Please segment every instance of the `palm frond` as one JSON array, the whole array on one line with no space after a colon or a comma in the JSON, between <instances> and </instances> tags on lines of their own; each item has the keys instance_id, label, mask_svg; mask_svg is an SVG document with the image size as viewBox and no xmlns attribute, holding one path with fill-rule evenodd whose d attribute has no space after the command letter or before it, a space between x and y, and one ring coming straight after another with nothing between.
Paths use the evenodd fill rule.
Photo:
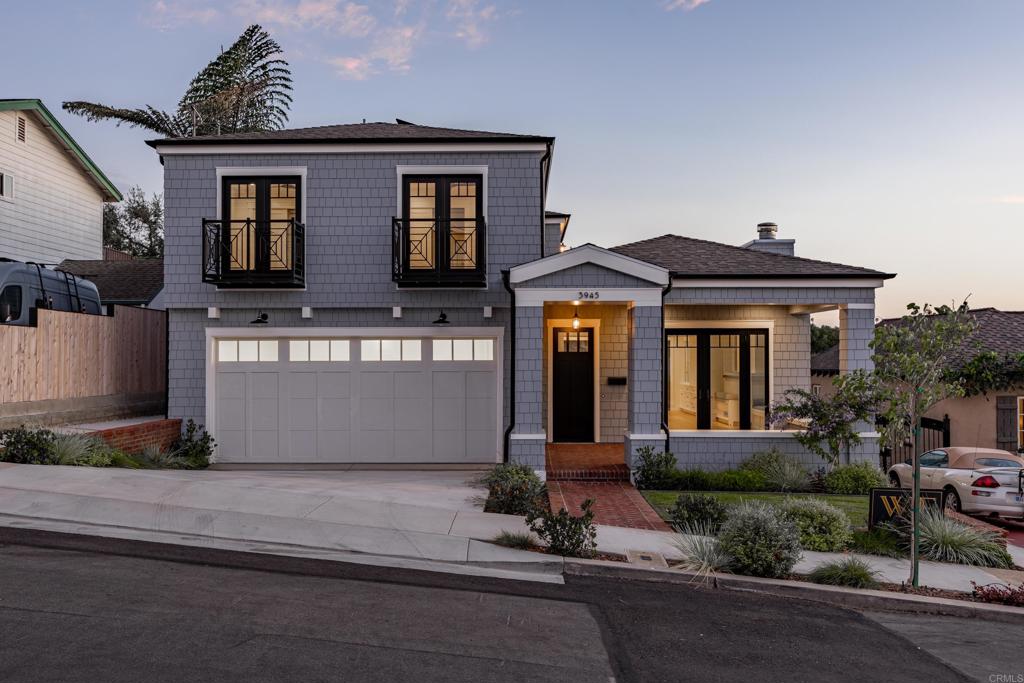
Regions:
<instances>
[{"instance_id":1,"label":"palm frond","mask_svg":"<svg viewBox=\"0 0 1024 683\"><path fill-rule=\"evenodd\" d=\"M178 137L187 134L180 126L180 121L175 117L148 105L142 108L116 108L105 105L82 101L63 102L62 108L70 113L81 115L91 122L107 120L115 120L119 126L123 123L133 127L139 127L148 129L168 137Z\"/></svg>"}]
</instances>

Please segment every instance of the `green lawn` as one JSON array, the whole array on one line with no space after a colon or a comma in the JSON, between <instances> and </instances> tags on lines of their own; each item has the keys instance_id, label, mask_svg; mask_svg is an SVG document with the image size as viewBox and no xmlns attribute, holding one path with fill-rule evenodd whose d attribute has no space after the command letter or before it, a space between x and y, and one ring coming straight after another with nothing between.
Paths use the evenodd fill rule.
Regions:
<instances>
[{"instance_id":1,"label":"green lawn","mask_svg":"<svg viewBox=\"0 0 1024 683\"><path fill-rule=\"evenodd\" d=\"M677 497L685 493L702 493L713 496L727 504L734 504L747 500L758 500L776 505L788 497L818 497L841 509L850 520L853 527L867 526L869 509L868 495L839 495L796 493L792 494L769 492L697 492L675 491L641 491L651 505L664 519L668 519L668 511L673 505Z\"/></svg>"}]
</instances>

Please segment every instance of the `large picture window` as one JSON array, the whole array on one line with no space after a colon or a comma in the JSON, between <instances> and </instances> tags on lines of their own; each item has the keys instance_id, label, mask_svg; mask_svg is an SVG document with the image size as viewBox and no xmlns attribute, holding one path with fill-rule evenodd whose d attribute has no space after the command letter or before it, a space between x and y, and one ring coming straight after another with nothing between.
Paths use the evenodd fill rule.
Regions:
<instances>
[{"instance_id":1,"label":"large picture window","mask_svg":"<svg viewBox=\"0 0 1024 683\"><path fill-rule=\"evenodd\" d=\"M701 429L722 430L765 430L769 397L768 374L768 330L716 330L666 330L666 374L668 425L673 430Z\"/></svg>"}]
</instances>

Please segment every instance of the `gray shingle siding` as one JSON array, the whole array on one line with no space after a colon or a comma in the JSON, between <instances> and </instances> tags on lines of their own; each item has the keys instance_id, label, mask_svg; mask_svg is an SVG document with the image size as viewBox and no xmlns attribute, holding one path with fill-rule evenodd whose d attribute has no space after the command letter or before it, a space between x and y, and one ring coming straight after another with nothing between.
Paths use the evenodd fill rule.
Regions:
<instances>
[{"instance_id":1,"label":"gray shingle siding","mask_svg":"<svg viewBox=\"0 0 1024 683\"><path fill-rule=\"evenodd\" d=\"M856 287L744 287L740 285L733 287L699 287L689 288L682 284L673 288L666 296L665 303L698 304L726 304L730 303L753 304L787 304L791 305L812 304L874 303L876 291L872 288Z\"/></svg>"},{"instance_id":2,"label":"gray shingle siding","mask_svg":"<svg viewBox=\"0 0 1024 683\"><path fill-rule=\"evenodd\" d=\"M164 158L166 306L170 307L358 307L484 305L507 305L508 295L502 288L500 270L541 257L541 200L539 152L490 152L486 153L264 154L169 155ZM201 282L201 219L218 217L216 168L229 167L305 167L307 289L303 291L220 291ZM486 290L398 291L391 279L391 218L396 215L399 193L396 167L400 165L487 166L487 239L488 285Z\"/></svg>"},{"instance_id":3,"label":"gray shingle siding","mask_svg":"<svg viewBox=\"0 0 1024 683\"><path fill-rule=\"evenodd\" d=\"M809 468L817 468L825 465L821 459L808 451L789 433L778 433L746 437L733 433L727 436L673 436L670 440L670 450L676 456L678 469L699 469L718 471L735 468L753 454L774 448L793 457ZM848 460L845 456L842 462L878 462L879 447L877 437L865 437L861 444L852 448Z\"/></svg>"}]
</instances>

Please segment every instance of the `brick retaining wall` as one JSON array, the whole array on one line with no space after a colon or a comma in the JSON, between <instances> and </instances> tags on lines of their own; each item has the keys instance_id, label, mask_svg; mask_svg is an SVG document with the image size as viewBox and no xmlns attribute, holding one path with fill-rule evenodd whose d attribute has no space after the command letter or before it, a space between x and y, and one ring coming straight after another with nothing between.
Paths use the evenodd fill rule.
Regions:
<instances>
[{"instance_id":1,"label":"brick retaining wall","mask_svg":"<svg viewBox=\"0 0 1024 683\"><path fill-rule=\"evenodd\" d=\"M162 450L168 450L181 433L181 419L160 419L141 423L96 431L91 434L101 438L113 447L128 453L138 453L150 446L157 446Z\"/></svg>"}]
</instances>

